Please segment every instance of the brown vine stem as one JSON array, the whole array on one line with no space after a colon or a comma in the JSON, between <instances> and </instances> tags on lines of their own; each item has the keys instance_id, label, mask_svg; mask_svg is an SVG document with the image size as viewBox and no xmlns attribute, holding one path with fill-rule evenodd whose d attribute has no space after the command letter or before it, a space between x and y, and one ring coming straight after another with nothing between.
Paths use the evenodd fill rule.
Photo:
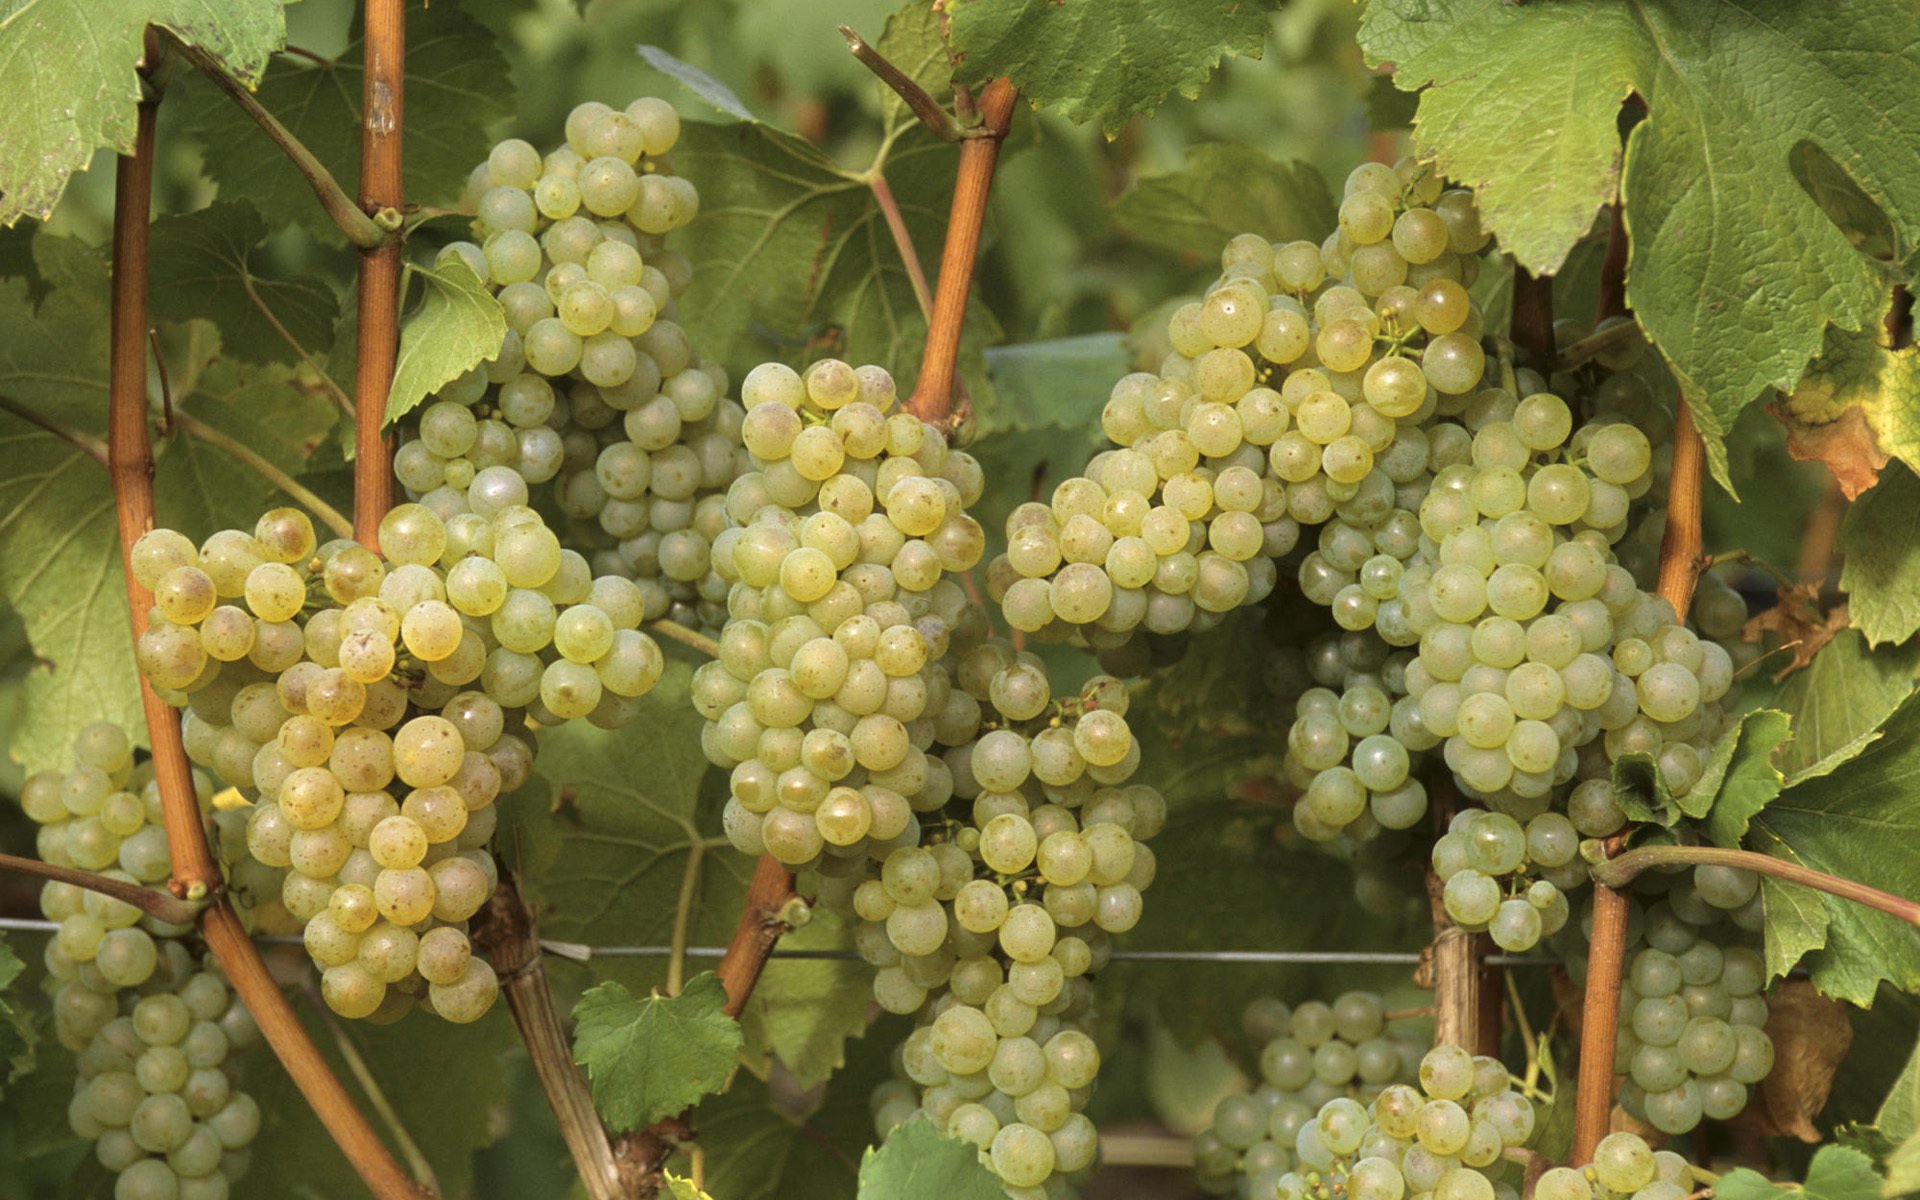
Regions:
<instances>
[{"instance_id":1,"label":"brown vine stem","mask_svg":"<svg viewBox=\"0 0 1920 1200\"><path fill-rule=\"evenodd\" d=\"M951 116L919 84L883 55L848 25L842 24L836 27L847 42L849 51L904 102L926 128L943 141L956 141L967 135L956 124Z\"/></svg>"},{"instance_id":2,"label":"brown vine stem","mask_svg":"<svg viewBox=\"0 0 1920 1200\"><path fill-rule=\"evenodd\" d=\"M104 467L110 463L107 444L99 438L38 412L28 406L0 394L0 409L40 428L80 450Z\"/></svg>"},{"instance_id":3,"label":"brown vine stem","mask_svg":"<svg viewBox=\"0 0 1920 1200\"><path fill-rule=\"evenodd\" d=\"M1586 981L1582 1007L1581 1039L1575 1097L1575 1122L1570 1161L1575 1164L1591 1163L1596 1146L1608 1132L1613 1099L1616 1036L1630 907L1625 891L1596 882ZM1617 849L1617 836L1608 849Z\"/></svg>"},{"instance_id":4,"label":"brown vine stem","mask_svg":"<svg viewBox=\"0 0 1920 1200\"><path fill-rule=\"evenodd\" d=\"M397 355L404 244L393 236L360 251L356 322L355 424L354 516L357 541L377 551L379 523L392 506L393 484L384 420ZM376 224L397 226L403 203L402 148L405 30L403 0L365 0L365 64L362 103L360 210Z\"/></svg>"},{"instance_id":5,"label":"brown vine stem","mask_svg":"<svg viewBox=\"0 0 1920 1200\"><path fill-rule=\"evenodd\" d=\"M989 82L978 100L981 124L978 134L963 141L940 269L918 383L905 408L922 420L948 429L954 427L954 385L962 331L993 177L1001 145L1010 126L1019 92L1004 78Z\"/></svg>"},{"instance_id":6,"label":"brown vine stem","mask_svg":"<svg viewBox=\"0 0 1920 1200\"><path fill-rule=\"evenodd\" d=\"M617 1157L593 1105L591 1093L574 1060L545 976L534 919L511 872L502 871L496 891L476 923L475 934L495 970L541 1086L555 1114L560 1131L591 1200L626 1200L639 1194L637 1181L646 1168Z\"/></svg>"},{"instance_id":7,"label":"brown vine stem","mask_svg":"<svg viewBox=\"0 0 1920 1200\"><path fill-rule=\"evenodd\" d=\"M1510 338L1526 358L1528 365L1545 374L1554 369L1556 360L1553 325L1552 276L1536 276L1517 263L1514 267Z\"/></svg>"},{"instance_id":8,"label":"brown vine stem","mask_svg":"<svg viewBox=\"0 0 1920 1200\"><path fill-rule=\"evenodd\" d=\"M283 1067L377 1200L413 1200L428 1195L413 1185L326 1063L267 970L239 918L220 892L224 880L206 837L177 716L142 679L142 698L171 857L170 891L192 902L213 897L200 914L200 932ZM152 596L132 575L131 545L154 525L153 463L147 428L147 254L157 98L147 96L138 107L134 154L119 159L116 171L109 363L109 464L135 639L144 633ZM149 29L145 59L152 65L159 54L159 36Z\"/></svg>"},{"instance_id":9,"label":"brown vine stem","mask_svg":"<svg viewBox=\"0 0 1920 1200\"><path fill-rule=\"evenodd\" d=\"M353 537L353 524L317 494L250 447L220 430L184 412L176 412L175 419L177 426L190 436L216 447L240 461L267 482L307 509L338 536L348 538Z\"/></svg>"},{"instance_id":10,"label":"brown vine stem","mask_svg":"<svg viewBox=\"0 0 1920 1200\"><path fill-rule=\"evenodd\" d=\"M792 873L772 855L763 855L756 865L741 918L715 971L729 998L724 1011L736 1018L743 1011L780 937L791 928L787 920L788 906L795 898Z\"/></svg>"},{"instance_id":11,"label":"brown vine stem","mask_svg":"<svg viewBox=\"0 0 1920 1200\"><path fill-rule=\"evenodd\" d=\"M1869 907L1920 927L1920 903L1888 892L1755 851L1704 846L1652 845L1633 849L1591 868L1594 880L1621 889L1645 870L1678 864L1723 866L1743 869L1807 887Z\"/></svg>"},{"instance_id":12,"label":"brown vine stem","mask_svg":"<svg viewBox=\"0 0 1920 1200\"><path fill-rule=\"evenodd\" d=\"M177 51L231 98L286 155L312 189L323 210L353 245L363 248L377 247L393 239L393 235L380 228L352 199L317 157L260 103L257 98L214 57L205 50L168 34Z\"/></svg>"},{"instance_id":13,"label":"brown vine stem","mask_svg":"<svg viewBox=\"0 0 1920 1200\"><path fill-rule=\"evenodd\" d=\"M176 925L191 925L204 905L185 901L159 890L74 868L59 866L34 859L0 852L0 869L73 885L126 903L165 923Z\"/></svg>"},{"instance_id":14,"label":"brown vine stem","mask_svg":"<svg viewBox=\"0 0 1920 1200\"><path fill-rule=\"evenodd\" d=\"M1705 564L1702 528L1702 513L1704 474L1704 447L1685 397L1677 404L1672 466L1667 505L1667 523L1660 550L1657 593L1671 604L1679 620L1686 620L1698 577Z\"/></svg>"}]
</instances>

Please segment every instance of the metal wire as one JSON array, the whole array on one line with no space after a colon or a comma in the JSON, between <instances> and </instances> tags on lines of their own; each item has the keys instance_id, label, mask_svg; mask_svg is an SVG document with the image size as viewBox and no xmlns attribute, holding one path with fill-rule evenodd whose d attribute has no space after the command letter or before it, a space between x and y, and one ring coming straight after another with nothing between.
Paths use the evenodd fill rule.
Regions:
<instances>
[{"instance_id":1,"label":"metal wire","mask_svg":"<svg viewBox=\"0 0 1920 1200\"><path fill-rule=\"evenodd\" d=\"M1223 963L1257 965L1310 964L1387 965L1417 965L1422 957L1418 952L1203 950L1115 950L1110 957L1115 962L1170 963ZM543 939L544 952L578 962L611 957L669 957L674 951L669 945L597 946ZM857 960L859 956L852 950L811 949L775 949L772 957L793 960ZM58 929L58 923L36 919L0 918L0 930L50 934ZM1495 966L1551 966L1559 960L1547 956L1489 955L1482 961ZM724 946L688 946L683 951L688 959L718 959L724 955ZM301 937L262 935L254 940L271 944L302 944Z\"/></svg>"}]
</instances>

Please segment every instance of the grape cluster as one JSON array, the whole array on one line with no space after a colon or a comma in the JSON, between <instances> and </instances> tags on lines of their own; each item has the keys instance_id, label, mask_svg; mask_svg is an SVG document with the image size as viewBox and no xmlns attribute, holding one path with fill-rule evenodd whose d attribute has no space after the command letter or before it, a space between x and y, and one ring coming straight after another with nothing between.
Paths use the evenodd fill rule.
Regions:
<instances>
[{"instance_id":1,"label":"grape cluster","mask_svg":"<svg viewBox=\"0 0 1920 1200\"><path fill-rule=\"evenodd\" d=\"M1250 1094L1225 1096L1216 1106L1211 1127L1194 1138L1194 1158L1202 1167L1200 1184L1213 1194L1234 1194L1245 1200L1273 1195L1281 1176L1293 1167L1292 1151L1300 1129L1333 1099L1347 1097L1370 1103L1386 1086L1415 1082L1421 1051L1412 1040L1387 1032L1385 1006L1378 995L1352 990L1327 1003L1312 1000L1293 1009L1271 997L1254 1000L1243 1014L1242 1027L1258 1049L1258 1067L1263 1083Z\"/></svg>"},{"instance_id":2,"label":"grape cluster","mask_svg":"<svg viewBox=\"0 0 1920 1200\"><path fill-rule=\"evenodd\" d=\"M1624 1131L1609 1134L1596 1145L1593 1162L1579 1167L1553 1167L1544 1172L1536 1182L1534 1192L1535 1200L1681 1200L1694 1191L1696 1177L1692 1168L1681 1155L1668 1150L1653 1151L1641 1137Z\"/></svg>"},{"instance_id":3,"label":"grape cluster","mask_svg":"<svg viewBox=\"0 0 1920 1200\"><path fill-rule=\"evenodd\" d=\"M474 172L468 196L475 239L445 245L438 261L461 260L498 295L509 329L499 355L448 384L422 409L395 458L395 472L408 493L443 516L526 503L533 489L550 483L557 506L576 523L577 543L591 546L595 574L625 576L640 584L647 618L717 629L728 586L710 568L711 543L726 526L725 491L746 467L739 434L744 409L729 397L725 369L700 357L673 316L693 273L685 258L661 240L696 214L699 194L690 182L673 174L667 157L679 135L678 119L666 102L645 96L621 111L593 101L575 108L566 122L567 145L545 156L519 138L501 142Z\"/></svg>"},{"instance_id":4,"label":"grape cluster","mask_svg":"<svg viewBox=\"0 0 1920 1200\"><path fill-rule=\"evenodd\" d=\"M191 927L163 924L129 903L53 880L41 889L40 911L59 926L45 953L58 1041L78 1054L79 1070L67 1115L74 1134L93 1141L97 1160L116 1177L114 1200L222 1200L248 1167L250 1145L260 1129L260 1109L239 1087L236 1053L258 1040L258 1032L213 962L190 939ZM167 842L150 765L136 765L126 733L111 724L94 724L79 732L72 771L31 774L22 786L21 805L38 827L38 852L45 862L103 873L114 879L159 887L168 875ZM206 780L196 778L205 803Z\"/></svg>"},{"instance_id":5,"label":"grape cluster","mask_svg":"<svg viewBox=\"0 0 1920 1200\"><path fill-rule=\"evenodd\" d=\"M1565 927L1571 911L1566 895L1586 882L1585 866L1578 858L1581 833L1567 815L1552 811L1538 813L1523 824L1508 813L1471 808L1459 812L1431 853L1435 872L1444 883L1443 902L1448 915L1463 928L1488 931L1493 941L1503 949L1518 953Z\"/></svg>"},{"instance_id":6,"label":"grape cluster","mask_svg":"<svg viewBox=\"0 0 1920 1200\"><path fill-rule=\"evenodd\" d=\"M1269 1117L1267 1152L1257 1181L1249 1180L1247 1196L1277 1196L1285 1200L1392 1200L1429 1193L1439 1200L1515 1200L1519 1194L1519 1169L1502 1158L1506 1149L1523 1145L1532 1134L1536 1116L1530 1102L1512 1087L1507 1071L1496 1059L1473 1056L1454 1046L1439 1046L1420 1059L1417 1085L1393 1083L1366 1102L1346 1096L1327 1101L1311 1118L1298 1122L1290 1109L1275 1107ZM1195 1163L1204 1179L1221 1180L1231 1172L1236 1151L1223 1140ZM1275 1137L1292 1132L1290 1145L1275 1144Z\"/></svg>"},{"instance_id":7,"label":"grape cluster","mask_svg":"<svg viewBox=\"0 0 1920 1200\"><path fill-rule=\"evenodd\" d=\"M186 707L182 733L189 758L258 800L248 813L243 842L252 861L282 870L279 904L303 929L329 1005L344 1015L398 1017L419 997L448 1020L472 1021L485 1012L498 994L492 968L471 953L465 923L485 904L498 879L487 845L498 816L493 801L529 777L534 751L528 726L582 717L609 728L628 721L665 666L658 647L641 631L643 604L637 585L617 575L592 579L587 566L526 506L486 507L445 520L422 504L392 509L378 529L384 557L345 540L318 545L309 518L292 508L267 512L252 532L221 530L198 547L174 530L150 531L132 549L133 574L156 597L150 626L135 648L140 668L165 696Z\"/></svg>"}]
</instances>

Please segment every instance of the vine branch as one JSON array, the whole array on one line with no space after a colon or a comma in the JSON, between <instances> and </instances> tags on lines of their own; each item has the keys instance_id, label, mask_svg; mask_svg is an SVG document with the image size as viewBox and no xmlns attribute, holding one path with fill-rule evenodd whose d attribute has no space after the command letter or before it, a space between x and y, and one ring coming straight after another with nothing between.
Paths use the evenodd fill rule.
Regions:
<instances>
[{"instance_id":1,"label":"vine branch","mask_svg":"<svg viewBox=\"0 0 1920 1200\"><path fill-rule=\"evenodd\" d=\"M177 717L143 678L140 686L171 859L170 891L192 902L213 897L200 914L199 929L235 990L290 1077L377 1200L415 1200L426 1195L408 1178L326 1063L265 966L238 917L222 893L223 879L205 832ZM139 103L134 153L120 158L116 169L109 361L109 468L129 598L130 619L136 640L145 630L152 597L131 572L132 544L155 524L146 390L148 241L157 96L149 94ZM159 35L148 30L145 58L150 68L158 59Z\"/></svg>"},{"instance_id":2,"label":"vine branch","mask_svg":"<svg viewBox=\"0 0 1920 1200\"><path fill-rule=\"evenodd\" d=\"M954 121L950 114L914 80L877 50L848 25L842 24L836 27L845 39L852 54L903 101L925 127L941 140L949 142L957 141L968 135Z\"/></svg>"},{"instance_id":3,"label":"vine branch","mask_svg":"<svg viewBox=\"0 0 1920 1200\"><path fill-rule=\"evenodd\" d=\"M744 1009L780 937L789 930L788 906L795 898L792 873L772 855L762 855L757 863L740 920L715 971L727 994L726 1013L737 1018Z\"/></svg>"},{"instance_id":4,"label":"vine branch","mask_svg":"<svg viewBox=\"0 0 1920 1200\"><path fill-rule=\"evenodd\" d=\"M904 407L923 421L949 428L954 427L954 384L961 337L993 176L1002 142L1010 126L1019 94L1008 80L997 79L989 83L979 99L980 133L963 141L940 270L919 378L914 393Z\"/></svg>"},{"instance_id":5,"label":"vine branch","mask_svg":"<svg viewBox=\"0 0 1920 1200\"><path fill-rule=\"evenodd\" d=\"M404 245L397 236L360 248L356 320L354 519L357 541L377 551L379 523L392 506L393 490L389 446L382 426L397 358ZM402 153L405 29L403 0L366 0L359 202L360 214L378 225L389 214L397 218L403 203Z\"/></svg>"},{"instance_id":6,"label":"vine branch","mask_svg":"<svg viewBox=\"0 0 1920 1200\"><path fill-rule=\"evenodd\" d=\"M394 240L394 236L381 228L352 199L317 157L208 52L167 32L174 48L234 101L286 155L312 189L319 204L352 245L366 249Z\"/></svg>"},{"instance_id":7,"label":"vine branch","mask_svg":"<svg viewBox=\"0 0 1920 1200\"><path fill-rule=\"evenodd\" d=\"M1648 869L1679 864L1724 866L1741 869L1798 884L1869 907L1920 927L1920 902L1756 851L1704 846L1658 845L1637 848L1592 866L1593 879L1619 889Z\"/></svg>"},{"instance_id":8,"label":"vine branch","mask_svg":"<svg viewBox=\"0 0 1920 1200\"><path fill-rule=\"evenodd\" d=\"M163 891L75 868L65 867L22 856L0 853L0 869L73 885L131 905L160 921L176 925L191 925L204 905L183 900Z\"/></svg>"}]
</instances>

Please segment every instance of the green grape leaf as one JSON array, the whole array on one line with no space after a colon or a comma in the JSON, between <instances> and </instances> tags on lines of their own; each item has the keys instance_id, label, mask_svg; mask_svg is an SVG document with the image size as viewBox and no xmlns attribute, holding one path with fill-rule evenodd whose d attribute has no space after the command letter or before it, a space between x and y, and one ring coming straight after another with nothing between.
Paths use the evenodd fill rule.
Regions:
<instances>
[{"instance_id":1,"label":"green grape leaf","mask_svg":"<svg viewBox=\"0 0 1920 1200\"><path fill-rule=\"evenodd\" d=\"M917 1117L894 1129L882 1146L867 1148L859 1168L857 1200L1003 1200L1005 1189L982 1162L978 1151L972 1144L938 1133L927 1118Z\"/></svg>"},{"instance_id":2,"label":"green grape leaf","mask_svg":"<svg viewBox=\"0 0 1920 1200\"><path fill-rule=\"evenodd\" d=\"M37 1032L31 1012L22 1004L20 996L7 993L24 970L25 965L5 939L0 935L0 1089L33 1069Z\"/></svg>"},{"instance_id":3,"label":"green grape leaf","mask_svg":"<svg viewBox=\"0 0 1920 1200\"><path fill-rule=\"evenodd\" d=\"M1883 1195L1890 1197L1909 1194L1920 1189L1920 1045L1916 1045L1904 1068L1889 1089L1868 1132L1875 1135L1871 1140L1881 1145L1895 1143L1885 1160L1888 1176Z\"/></svg>"},{"instance_id":4,"label":"green grape leaf","mask_svg":"<svg viewBox=\"0 0 1920 1200\"><path fill-rule=\"evenodd\" d=\"M637 46L638 55L650 66L674 79L714 108L741 121L753 121L757 119L730 87L700 69L653 45Z\"/></svg>"},{"instance_id":5,"label":"green grape leaf","mask_svg":"<svg viewBox=\"0 0 1920 1200\"><path fill-rule=\"evenodd\" d=\"M1741 1168L1725 1173L1713 1185L1715 1200L1878 1200L1883 1182L1870 1157L1860 1151L1829 1144L1816 1151L1807 1169L1805 1184L1779 1184L1750 1169Z\"/></svg>"},{"instance_id":6,"label":"green grape leaf","mask_svg":"<svg viewBox=\"0 0 1920 1200\"><path fill-rule=\"evenodd\" d=\"M409 273L424 283L423 301L403 324L392 386L387 401L384 422L390 425L414 409L443 386L499 354L505 338L506 324L503 306L464 261L452 257L430 269L409 267Z\"/></svg>"},{"instance_id":7,"label":"green grape leaf","mask_svg":"<svg viewBox=\"0 0 1920 1200\"><path fill-rule=\"evenodd\" d=\"M765 1078L775 1055L802 1087L818 1086L844 1065L846 1042L865 1032L874 969L856 959L813 958L797 959L775 958L768 963L741 1018L749 1067ZM780 950L852 950L852 931L847 921L827 908L815 907L807 923L781 937Z\"/></svg>"},{"instance_id":8,"label":"green grape leaf","mask_svg":"<svg viewBox=\"0 0 1920 1200\"><path fill-rule=\"evenodd\" d=\"M1911 12L1901 0L1783 9L1755 0L1733 0L1705 7L1661 1L1626 6L1606 0L1520 5L1494 0L1371 0L1360 36L1370 62L1392 62L1399 87L1423 89L1415 127L1415 147L1479 194L1484 222L1526 267L1542 274L1556 270L1602 206L1622 195L1634 252L1626 299L1681 378L1724 481L1719 441L1741 408L1767 388L1791 389L1822 346L1826 329L1862 330L1884 310L1890 277L1827 212L1837 175L1880 209L1902 252L1920 241L1920 97L1904 82L1920 70L1920 43L1910 37ZM1621 150L1617 120L1630 92L1645 100L1647 113ZM1832 164L1806 184L1809 144Z\"/></svg>"},{"instance_id":9,"label":"green grape leaf","mask_svg":"<svg viewBox=\"0 0 1920 1200\"><path fill-rule=\"evenodd\" d=\"M1620 756L1614 761L1611 777L1616 802L1629 819L1638 822L1670 826L1678 821L1681 811L1652 755L1642 752L1631 752Z\"/></svg>"},{"instance_id":10,"label":"green grape leaf","mask_svg":"<svg viewBox=\"0 0 1920 1200\"><path fill-rule=\"evenodd\" d=\"M574 1007L573 1055L588 1073L596 1109L612 1132L628 1132L680 1111L723 1087L743 1045L740 1024L724 1012L727 996L717 976L707 971L688 980L679 995L636 997L618 982L602 983L587 991Z\"/></svg>"},{"instance_id":11,"label":"green grape leaf","mask_svg":"<svg viewBox=\"0 0 1920 1200\"><path fill-rule=\"evenodd\" d=\"M692 672L685 660L671 654L661 682L642 700L633 728L647 730L646 738L575 722L542 731L535 782L504 799L502 844L519 848L519 869L546 937L586 945L667 945L674 937L678 907L685 896L689 945L714 945L728 940L742 907L753 862L730 848L719 827L725 787L703 795L703 782L723 783L725 774L712 770L699 744L703 720L688 700ZM664 982L664 959L610 958L588 961L597 979L615 978L637 993Z\"/></svg>"},{"instance_id":12,"label":"green grape leaf","mask_svg":"<svg viewBox=\"0 0 1920 1200\"><path fill-rule=\"evenodd\" d=\"M234 76L251 86L259 79L270 54L285 44L285 23L280 0L122 0L104 5L96 0L13 0L0 9L0 94L9 98L0 115L0 226L11 225L23 215L43 220L51 213L72 174L87 167L95 151L104 147L126 155L133 151L141 81L135 69L144 52L144 31L149 24L161 26L220 59Z\"/></svg>"},{"instance_id":13,"label":"green grape leaf","mask_svg":"<svg viewBox=\"0 0 1920 1200\"><path fill-rule=\"evenodd\" d=\"M1826 774L1794 784L1751 817L1746 837L1749 847L1798 864L1910 898L1920 898L1920 859L1910 851L1920 837L1920 710L1920 699L1908 698L1886 720L1884 736ZM1766 884L1767 954L1770 970L1793 963L1801 953L1810 953L1811 978L1821 993L1862 1006L1870 1005L1877 984L1884 980L1908 992L1920 987L1920 931L1893 917L1843 899L1816 894L1799 886L1767 879Z\"/></svg>"},{"instance_id":14,"label":"green grape leaf","mask_svg":"<svg viewBox=\"0 0 1920 1200\"><path fill-rule=\"evenodd\" d=\"M1260 57L1270 28L1275 0L1191 0L1172 6L1160 0L1106 0L1096 3L1049 0L958 0L947 7L955 49L964 57L959 67L959 81L977 86L997 77L1008 77L1029 102L1078 123L1097 121L1108 138L1116 137L1131 116L1152 114L1172 92L1193 100L1224 58L1232 56Z\"/></svg>"},{"instance_id":15,"label":"green grape leaf","mask_svg":"<svg viewBox=\"0 0 1920 1200\"><path fill-rule=\"evenodd\" d=\"M987 529L1002 529L1009 512L1035 495L1048 495L1057 483L1079 471L1092 456L1108 446L1098 420L1113 383L1130 369L1125 334L1097 333L988 348L984 358L992 385L991 394L975 399L975 439L968 449L982 462L988 488L973 513Z\"/></svg>"},{"instance_id":16,"label":"green grape leaf","mask_svg":"<svg viewBox=\"0 0 1920 1200\"><path fill-rule=\"evenodd\" d=\"M1879 482L1848 507L1839 535L1838 550L1845 557L1839 585L1849 596L1849 622L1864 635L1869 645L1905 642L1920 630L1920 540L1920 476L1903 467L1884 472Z\"/></svg>"},{"instance_id":17,"label":"green grape leaf","mask_svg":"<svg viewBox=\"0 0 1920 1200\"><path fill-rule=\"evenodd\" d=\"M10 753L30 770L67 767L75 734L88 723L106 719L133 730L143 729L115 513L103 466L69 442L9 413L0 415L0 593L22 620L36 661L27 674L24 719L10 731ZM80 242L42 234L34 238L35 261L49 291L37 305L28 300L23 280L0 281L0 396L98 439L105 433L108 271L98 252Z\"/></svg>"},{"instance_id":18,"label":"green grape leaf","mask_svg":"<svg viewBox=\"0 0 1920 1200\"><path fill-rule=\"evenodd\" d=\"M1909 643L1872 652L1859 630L1841 630L1813 658L1808 667L1790 676L1773 702L1792 716L1794 735L1777 759L1789 785L1825 774L1882 737L1882 725L1889 714L1914 690L1916 670L1920 670L1920 646Z\"/></svg>"},{"instance_id":19,"label":"green grape leaf","mask_svg":"<svg viewBox=\"0 0 1920 1200\"><path fill-rule=\"evenodd\" d=\"M666 1172L664 1176L670 1197L674 1200L715 1200L710 1194L698 1188L691 1180Z\"/></svg>"},{"instance_id":20,"label":"green grape leaf","mask_svg":"<svg viewBox=\"0 0 1920 1200\"><path fill-rule=\"evenodd\" d=\"M1790 717L1779 710L1763 709L1743 714L1735 729L1721 737L1704 763L1694 788L1678 803L1690 818L1707 818L1710 835L1720 846L1737 847L1744 837L1750 818L1780 794L1785 778L1774 762L1775 753L1791 738Z\"/></svg>"},{"instance_id":21,"label":"green grape leaf","mask_svg":"<svg viewBox=\"0 0 1920 1200\"><path fill-rule=\"evenodd\" d=\"M218 326L228 352L258 362L298 363L303 356L325 352L340 313L333 289L318 279L279 278L257 272L253 258L269 231L266 220L249 205L227 199L187 215L164 215L152 222L148 269L157 286L151 288L150 307L154 319L179 322L203 317Z\"/></svg>"},{"instance_id":22,"label":"green grape leaf","mask_svg":"<svg viewBox=\"0 0 1920 1200\"><path fill-rule=\"evenodd\" d=\"M496 1119L508 1100L506 1062L518 1053L519 1041L504 999L479 1022L458 1026L419 1010L392 1026L322 1019L316 1012L317 1002L295 1000L295 1010L339 1077L349 1074L338 1048L342 1038L351 1042L399 1119L432 1166L444 1196L471 1194L474 1152L498 1139L504 1131ZM283 1070L251 1070L244 1087L259 1103L264 1115L263 1134L252 1144L253 1168L233 1189L234 1200L309 1200L366 1195L364 1186ZM249 1052L267 1066L265 1046Z\"/></svg>"},{"instance_id":23,"label":"green grape leaf","mask_svg":"<svg viewBox=\"0 0 1920 1200\"><path fill-rule=\"evenodd\" d=\"M759 123L721 125L687 122L674 155L676 167L700 182L702 212L681 234L683 251L701 267L677 307L693 342L743 370L771 357L801 361L830 354L892 370L903 396L911 393L928 327L866 172L847 170L803 138ZM889 141L880 159L921 263L936 264L956 159L954 148L914 128ZM980 347L999 337L992 316L976 302L963 341L961 367L978 403L982 398Z\"/></svg>"},{"instance_id":24,"label":"green grape leaf","mask_svg":"<svg viewBox=\"0 0 1920 1200\"><path fill-rule=\"evenodd\" d=\"M1814 360L1796 388L1770 406L1787 431L1787 448L1797 458L1824 461L1850 500L1874 484L1890 458L1897 458L1913 470L1920 471L1920 349L1910 346L1892 349L1883 345L1879 326L1855 333L1829 328L1823 354Z\"/></svg>"},{"instance_id":25,"label":"green grape leaf","mask_svg":"<svg viewBox=\"0 0 1920 1200\"><path fill-rule=\"evenodd\" d=\"M407 6L403 181L408 202L449 205L459 199L471 169L486 158L492 143L487 129L515 112L516 91L507 61L492 34L453 4ZM339 232L313 199L311 189L289 160L230 99L204 80L181 79L193 130L220 153L207 155L206 167L224 197L246 201L275 221L293 216L332 240ZM314 154L334 178L350 188L359 171L364 44L358 14L346 48L339 57L323 64L288 56L275 61L257 90L257 98Z\"/></svg>"},{"instance_id":26,"label":"green grape leaf","mask_svg":"<svg viewBox=\"0 0 1920 1200\"><path fill-rule=\"evenodd\" d=\"M1244 146L1205 144L1190 147L1182 170L1140 178L1114 202L1114 221L1144 242L1214 260L1231 237L1249 231L1276 242L1321 238L1336 223L1337 211L1325 182L1310 164L1300 161L1280 161Z\"/></svg>"}]
</instances>

